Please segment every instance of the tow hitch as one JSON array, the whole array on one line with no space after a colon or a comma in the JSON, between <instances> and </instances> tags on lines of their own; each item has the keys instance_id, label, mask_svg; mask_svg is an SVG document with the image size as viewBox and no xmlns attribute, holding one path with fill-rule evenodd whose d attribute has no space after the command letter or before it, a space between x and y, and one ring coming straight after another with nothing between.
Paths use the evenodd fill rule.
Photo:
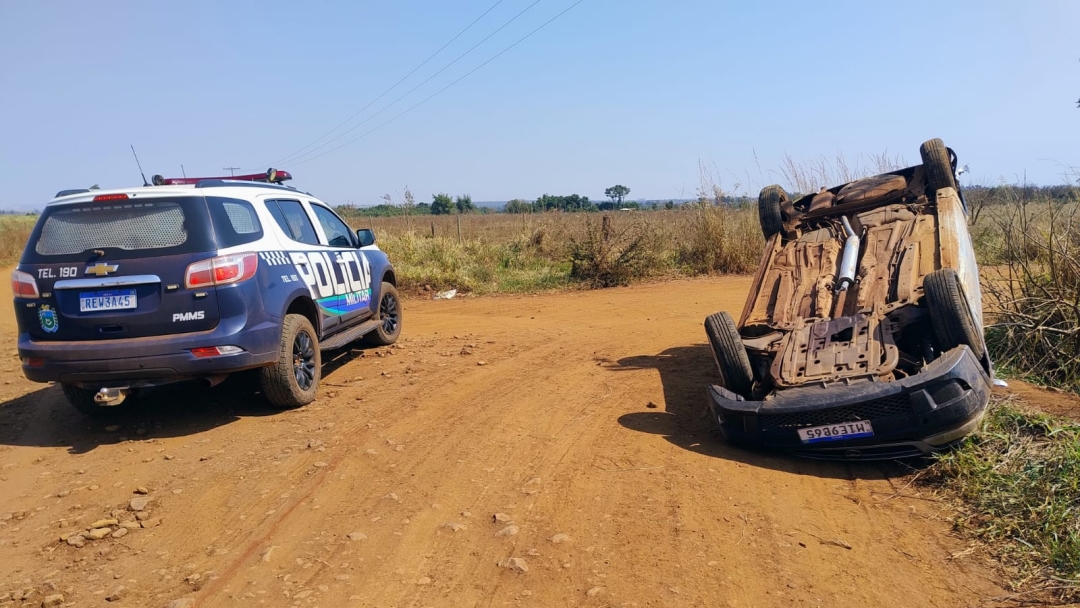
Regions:
<instances>
[{"instance_id":1,"label":"tow hitch","mask_svg":"<svg viewBox=\"0 0 1080 608\"><path fill-rule=\"evenodd\" d=\"M102 387L94 396L94 401L99 405L108 407L120 405L125 400L129 393L129 388L125 387L111 388Z\"/></svg>"}]
</instances>

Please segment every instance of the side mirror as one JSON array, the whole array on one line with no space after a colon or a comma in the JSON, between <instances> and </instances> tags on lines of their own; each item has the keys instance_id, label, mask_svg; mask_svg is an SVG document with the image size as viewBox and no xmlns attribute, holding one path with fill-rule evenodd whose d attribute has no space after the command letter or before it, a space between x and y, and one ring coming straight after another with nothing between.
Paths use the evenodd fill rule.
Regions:
<instances>
[{"instance_id":1,"label":"side mirror","mask_svg":"<svg viewBox=\"0 0 1080 608\"><path fill-rule=\"evenodd\" d=\"M357 230L356 233L360 247L364 247L374 245L376 241L375 234L371 229L362 228Z\"/></svg>"}]
</instances>

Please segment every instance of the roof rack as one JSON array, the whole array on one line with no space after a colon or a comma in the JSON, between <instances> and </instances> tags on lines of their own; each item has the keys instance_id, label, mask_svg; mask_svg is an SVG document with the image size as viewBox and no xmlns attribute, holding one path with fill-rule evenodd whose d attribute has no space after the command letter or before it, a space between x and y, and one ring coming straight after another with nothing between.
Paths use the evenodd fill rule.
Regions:
<instances>
[{"instance_id":1,"label":"roof rack","mask_svg":"<svg viewBox=\"0 0 1080 608\"><path fill-rule=\"evenodd\" d=\"M211 181L228 181L261 182L276 184L293 179L287 171L270 168L264 173L216 177L199 177L167 178L157 174L152 177L152 182L154 186L175 185L195 185L200 182Z\"/></svg>"}]
</instances>

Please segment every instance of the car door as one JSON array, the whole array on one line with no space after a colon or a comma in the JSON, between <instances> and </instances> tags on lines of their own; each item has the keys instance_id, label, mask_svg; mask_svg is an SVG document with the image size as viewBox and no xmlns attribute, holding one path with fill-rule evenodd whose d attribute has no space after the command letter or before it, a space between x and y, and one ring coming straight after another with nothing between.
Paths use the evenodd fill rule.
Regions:
<instances>
[{"instance_id":1,"label":"car door","mask_svg":"<svg viewBox=\"0 0 1080 608\"><path fill-rule=\"evenodd\" d=\"M321 250L319 254L325 261L332 276L333 296L320 299L319 304L325 313L336 316L342 329L367 319L372 315L371 304L372 292L370 262L363 251L359 249L358 239L349 226L328 207L316 201L307 201L320 234Z\"/></svg>"},{"instance_id":2,"label":"car door","mask_svg":"<svg viewBox=\"0 0 1080 608\"><path fill-rule=\"evenodd\" d=\"M319 306L321 332L322 336L337 330L341 322L340 316L329 310L327 304L335 299L335 282L328 258L322 258L326 248L310 209L298 199L279 198L265 201L266 207L288 239L286 254L297 271L298 276L307 286L313 299Z\"/></svg>"}]
</instances>

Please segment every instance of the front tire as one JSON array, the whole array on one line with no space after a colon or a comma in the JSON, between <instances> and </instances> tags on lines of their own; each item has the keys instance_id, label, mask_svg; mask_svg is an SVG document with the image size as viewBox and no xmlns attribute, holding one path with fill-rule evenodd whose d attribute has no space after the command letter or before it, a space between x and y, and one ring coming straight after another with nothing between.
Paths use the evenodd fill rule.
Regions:
<instances>
[{"instance_id":1,"label":"front tire","mask_svg":"<svg viewBox=\"0 0 1080 608\"><path fill-rule=\"evenodd\" d=\"M402 307L395 287L391 283L383 282L380 289L379 318L382 322L377 328L365 336L365 341L372 346L387 346L396 342L401 332L402 322Z\"/></svg>"},{"instance_id":2,"label":"front tire","mask_svg":"<svg viewBox=\"0 0 1080 608\"><path fill-rule=\"evenodd\" d=\"M985 354L985 346L983 338L978 329L979 325L973 319L967 299L955 270L946 268L938 270L926 275L923 286L938 349L943 353L963 344L968 346L977 359L982 359Z\"/></svg>"},{"instance_id":3,"label":"front tire","mask_svg":"<svg viewBox=\"0 0 1080 608\"><path fill-rule=\"evenodd\" d=\"M95 390L82 388L68 384L61 384L61 388L68 403L74 408L85 415L97 418L110 418L119 416L131 410L133 396L129 395L122 403L114 406L106 406L100 405L94 400Z\"/></svg>"},{"instance_id":4,"label":"front tire","mask_svg":"<svg viewBox=\"0 0 1080 608\"><path fill-rule=\"evenodd\" d=\"M725 312L716 312L705 319L706 333L725 388L744 397L750 397L753 381L753 373L746 350L743 345L735 323L731 316Z\"/></svg>"},{"instance_id":5,"label":"front tire","mask_svg":"<svg viewBox=\"0 0 1080 608\"><path fill-rule=\"evenodd\" d=\"M278 359L273 365L260 369L259 385L267 400L276 407L285 409L303 406L315 400L319 382L321 378L321 357L317 334L312 324L306 317L296 314L287 314L284 321Z\"/></svg>"}]
</instances>

